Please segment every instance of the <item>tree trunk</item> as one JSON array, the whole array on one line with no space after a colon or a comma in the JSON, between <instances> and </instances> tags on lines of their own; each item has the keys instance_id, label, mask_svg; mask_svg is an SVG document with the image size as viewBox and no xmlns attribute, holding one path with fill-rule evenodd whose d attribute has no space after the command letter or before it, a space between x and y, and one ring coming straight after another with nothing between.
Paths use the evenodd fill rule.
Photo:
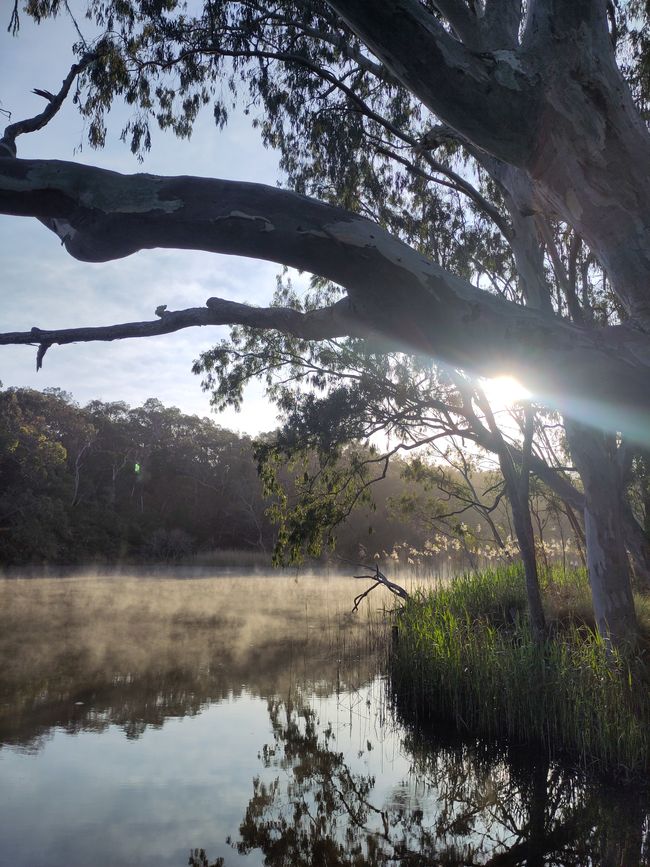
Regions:
<instances>
[{"instance_id":1,"label":"tree trunk","mask_svg":"<svg viewBox=\"0 0 650 867\"><path fill-rule=\"evenodd\" d=\"M516 464L517 451L512 449L505 440L497 424L491 407L482 389L477 387L474 392L478 403L484 413L491 436L490 448L498 457L500 468L505 481L506 491L510 502L515 532L524 569L529 615L533 634L536 641L541 642L545 638L546 627L538 576L534 534L530 510L530 469L534 428L532 407L528 405L525 413L523 430L524 436L521 450L518 454L519 468Z\"/></svg>"},{"instance_id":2,"label":"tree trunk","mask_svg":"<svg viewBox=\"0 0 650 867\"><path fill-rule=\"evenodd\" d=\"M506 488L510 501L515 532L520 553L524 567L527 598L532 631L537 641L541 641L545 634L546 627L538 576L533 528L528 499L528 485L522 485L511 456L506 447L498 451L499 462L506 484ZM527 475L528 469L524 468Z\"/></svg>"},{"instance_id":3,"label":"tree trunk","mask_svg":"<svg viewBox=\"0 0 650 867\"><path fill-rule=\"evenodd\" d=\"M565 501L564 504L564 511L573 531L576 546L583 568L587 568L587 563L585 553L585 534L571 505ZM584 508L580 511L584 514Z\"/></svg>"},{"instance_id":4,"label":"tree trunk","mask_svg":"<svg viewBox=\"0 0 650 867\"><path fill-rule=\"evenodd\" d=\"M545 617L541 598L534 540L534 533L527 500L522 502L517 492L510 491L511 495L510 499L516 536L524 566L527 597L532 630L537 640L542 640L545 634ZM509 484L509 490L513 487Z\"/></svg>"},{"instance_id":5,"label":"tree trunk","mask_svg":"<svg viewBox=\"0 0 650 867\"><path fill-rule=\"evenodd\" d=\"M617 647L635 641L637 628L636 616L631 586L629 564L624 544L622 510L622 480L617 458L616 437L567 421L567 431L572 455L583 482L585 497L584 516L588 573L597 628L604 639Z\"/></svg>"},{"instance_id":6,"label":"tree trunk","mask_svg":"<svg viewBox=\"0 0 650 867\"><path fill-rule=\"evenodd\" d=\"M625 543L633 573L636 587L646 592L650 591L650 542L646 534L634 515L631 506L625 498L622 504L622 518Z\"/></svg>"}]
</instances>

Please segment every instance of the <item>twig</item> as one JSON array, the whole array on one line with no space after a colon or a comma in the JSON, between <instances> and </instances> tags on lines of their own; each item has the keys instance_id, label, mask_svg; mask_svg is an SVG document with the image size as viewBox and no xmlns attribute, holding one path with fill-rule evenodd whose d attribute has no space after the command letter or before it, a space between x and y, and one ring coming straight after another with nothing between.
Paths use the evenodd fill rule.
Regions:
<instances>
[{"instance_id":1,"label":"twig","mask_svg":"<svg viewBox=\"0 0 650 867\"><path fill-rule=\"evenodd\" d=\"M19 0L14 0L14 4L10 19L9 24L7 28L7 32L10 32L14 36L16 36L18 32L20 27L19 6Z\"/></svg>"},{"instance_id":2,"label":"twig","mask_svg":"<svg viewBox=\"0 0 650 867\"><path fill-rule=\"evenodd\" d=\"M0 141L0 156L8 155L16 157L16 148L15 141L18 135L36 131L44 127L56 115L68 94L74 80L90 63L97 59L97 54L93 52L86 52L77 64L73 64L58 93L55 95L37 88L33 92L47 100L47 106L40 114L14 123L7 126Z\"/></svg>"},{"instance_id":3,"label":"twig","mask_svg":"<svg viewBox=\"0 0 650 867\"><path fill-rule=\"evenodd\" d=\"M367 575L357 575L353 576L355 580L365 580L372 579L375 583L354 598L353 613L357 611L362 600L368 596L377 586L384 586L395 595L403 599L408 599L410 594L402 587L389 579L380 571L378 565L374 565L375 574L371 576ZM361 564L361 568L373 569L372 567Z\"/></svg>"}]
</instances>

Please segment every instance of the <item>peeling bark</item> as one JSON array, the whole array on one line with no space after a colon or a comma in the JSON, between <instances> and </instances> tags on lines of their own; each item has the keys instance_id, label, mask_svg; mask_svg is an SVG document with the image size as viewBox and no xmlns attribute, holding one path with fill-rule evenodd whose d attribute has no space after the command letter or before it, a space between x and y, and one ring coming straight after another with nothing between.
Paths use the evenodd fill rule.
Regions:
<instances>
[{"instance_id":1,"label":"peeling bark","mask_svg":"<svg viewBox=\"0 0 650 867\"><path fill-rule=\"evenodd\" d=\"M650 395L647 384L650 368L637 351L647 344L644 336L624 326L591 331L494 296L445 271L371 221L313 199L263 185L199 178L126 175L67 162L0 159L0 212L42 218L61 239L70 254L84 261L107 261L152 247L204 250L267 259L324 276L344 286L348 293L351 313L373 331L407 350L430 354L450 364L488 377L506 371L514 373L542 400L563 410L588 401L587 410L594 421L609 425L613 416L633 440L646 436L650 426Z\"/></svg>"}]
</instances>

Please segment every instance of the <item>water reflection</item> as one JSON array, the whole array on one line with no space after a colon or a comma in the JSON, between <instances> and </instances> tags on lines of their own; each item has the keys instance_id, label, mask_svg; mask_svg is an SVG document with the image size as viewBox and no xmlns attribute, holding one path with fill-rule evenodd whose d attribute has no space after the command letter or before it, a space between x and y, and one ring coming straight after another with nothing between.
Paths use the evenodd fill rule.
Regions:
<instances>
[{"instance_id":1,"label":"water reflection","mask_svg":"<svg viewBox=\"0 0 650 867\"><path fill-rule=\"evenodd\" d=\"M375 600L364 621L348 615L357 586L345 580L242 577L213 580L100 579L0 582L0 864L51 867L83 865L183 865L194 867L231 867L235 865L457 865L617 865L650 865L649 799L641 792L612 790L542 756L455 738L442 730L426 735L398 715L375 648L385 628Z\"/></svg>"},{"instance_id":2,"label":"water reflection","mask_svg":"<svg viewBox=\"0 0 650 867\"><path fill-rule=\"evenodd\" d=\"M82 731L103 731L113 724L122 728L128 738L139 738L148 727L159 728L169 719L195 715L211 704L248 693L265 697L286 691L295 677L324 694L371 676L378 665L368 652L383 630L383 616L368 608L359 618L349 615L355 588L349 580L307 576L286 578L249 576L211 580L101 579L0 580L0 745L20 745L23 749L37 751L57 727L71 734Z\"/></svg>"},{"instance_id":3,"label":"water reflection","mask_svg":"<svg viewBox=\"0 0 650 867\"><path fill-rule=\"evenodd\" d=\"M339 747L331 722L324 725L312 707L274 700L268 704L274 739L261 750L262 766L280 771L270 783L257 778L234 848L241 854L260 849L268 866L336 864L342 867L392 865L527 865L531 867L650 864L650 838L647 800L639 791L614 792L538 755L533 757L521 751L493 751L487 745L407 734L401 744L411 759L410 773L384 799L378 798L376 776L354 770Z\"/></svg>"}]
</instances>

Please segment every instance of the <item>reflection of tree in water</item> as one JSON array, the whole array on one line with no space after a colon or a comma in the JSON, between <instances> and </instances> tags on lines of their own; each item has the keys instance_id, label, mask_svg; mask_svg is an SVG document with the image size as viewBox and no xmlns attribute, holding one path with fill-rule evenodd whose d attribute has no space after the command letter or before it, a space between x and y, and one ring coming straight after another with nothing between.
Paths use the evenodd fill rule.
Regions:
<instances>
[{"instance_id":1,"label":"reflection of tree in water","mask_svg":"<svg viewBox=\"0 0 650 867\"><path fill-rule=\"evenodd\" d=\"M218 857L215 861L210 862L204 849L197 849L191 850L188 862L188 867L224 867L224 860L222 857Z\"/></svg>"},{"instance_id":2,"label":"reflection of tree in water","mask_svg":"<svg viewBox=\"0 0 650 867\"><path fill-rule=\"evenodd\" d=\"M297 670L304 685L323 695L373 678L379 664L370 642L366 620L348 617L354 591L346 579L325 581L318 578L240 577L205 580L129 579L67 579L0 582L0 752L6 743L36 752L58 728L72 734L82 731L102 732L112 725L120 726L129 738L136 739L149 727L160 728L170 719L196 715L211 704L247 694L264 697L286 693Z\"/></svg>"},{"instance_id":3,"label":"reflection of tree in water","mask_svg":"<svg viewBox=\"0 0 650 867\"><path fill-rule=\"evenodd\" d=\"M368 654L343 661L332 658L324 659L323 646L316 641L275 640L261 641L247 652L235 655L205 630L198 637L205 641L201 653L173 655L174 644L164 657L144 649L140 655L138 668L125 674L112 668L110 661L100 667L93 664L92 655L58 655L48 670L41 662L32 670L23 667L25 681L8 683L0 670L0 751L4 744L15 744L36 752L56 728L72 734L82 731L102 732L112 725L120 726L128 739L137 739L149 728L161 728L168 719L197 715L210 704L241 696L244 692L265 697L287 687L291 677L291 663L299 665L307 684L325 695L345 686L348 678L357 683L370 679L376 670L376 661Z\"/></svg>"},{"instance_id":4,"label":"reflection of tree in water","mask_svg":"<svg viewBox=\"0 0 650 867\"><path fill-rule=\"evenodd\" d=\"M365 865L526 865L533 867L604 865L650 865L650 840L646 802L639 793L628 791L623 795L577 778L575 771L544 760L511 752L496 756L477 744L449 743L437 746L409 736L404 745L413 756L412 775L382 803L378 802L373 775L352 771L337 748L332 726L321 728L317 716L311 708L271 700L269 710L273 731L273 743L265 745L260 755L264 768L281 771L271 783L256 779L235 848L242 855L260 849L267 865L340 865L346 867Z\"/></svg>"}]
</instances>

